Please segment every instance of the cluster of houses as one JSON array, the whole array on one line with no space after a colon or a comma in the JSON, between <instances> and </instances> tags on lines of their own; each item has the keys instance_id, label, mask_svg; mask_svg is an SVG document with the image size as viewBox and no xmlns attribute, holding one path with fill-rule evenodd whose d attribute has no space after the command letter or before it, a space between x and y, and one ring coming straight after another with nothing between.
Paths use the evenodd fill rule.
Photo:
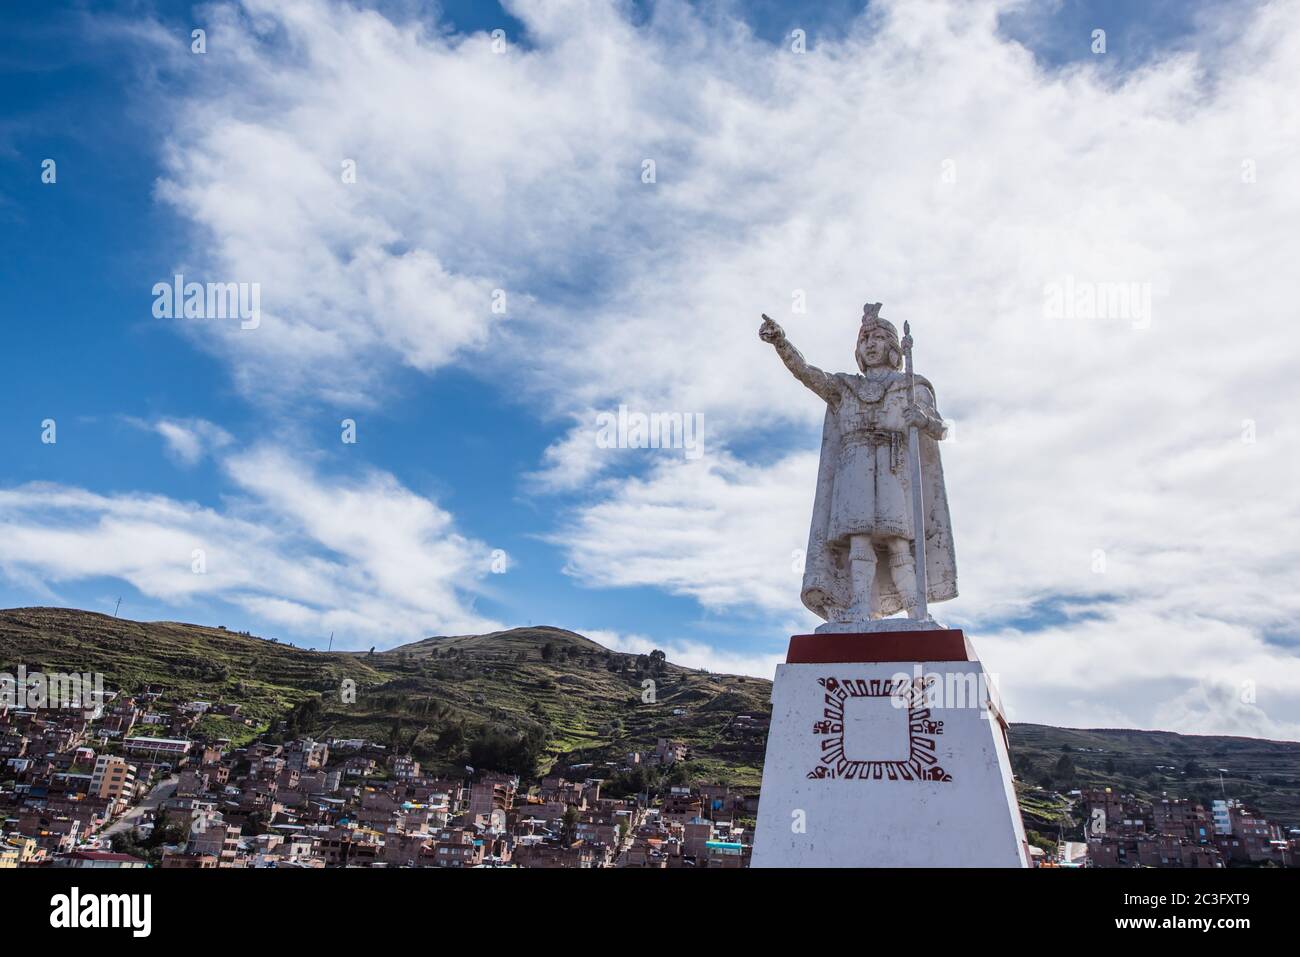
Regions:
<instances>
[{"instance_id":1,"label":"cluster of houses","mask_svg":"<svg viewBox=\"0 0 1300 957\"><path fill-rule=\"evenodd\" d=\"M1086 842L1063 843L1058 863L1066 866L1220 868L1228 866L1300 866L1300 830L1285 831L1281 825L1261 818L1234 799L1214 800L1209 808L1192 800L1170 798L1148 801L1104 787L1072 792L1086 816Z\"/></svg>"},{"instance_id":2,"label":"cluster of houses","mask_svg":"<svg viewBox=\"0 0 1300 957\"><path fill-rule=\"evenodd\" d=\"M687 756L687 749L684 744L659 737L654 750L634 751L627 753L627 764L632 765L644 764L649 767L659 766L668 767L680 761L684 761Z\"/></svg>"},{"instance_id":3,"label":"cluster of houses","mask_svg":"<svg viewBox=\"0 0 1300 957\"><path fill-rule=\"evenodd\" d=\"M166 708L156 695L111 695L95 709L0 709L0 866L216 868L245 867L747 867L758 793L721 787L674 788L652 801L645 795L615 798L601 795L603 780L626 768L578 765L527 788L514 776L467 770L463 778L430 774L413 758L364 739L256 741L243 748L195 732L195 717L212 712L239 720L237 709L197 701ZM639 760L667 766L688 756L682 744L663 739Z\"/></svg>"},{"instance_id":4,"label":"cluster of houses","mask_svg":"<svg viewBox=\"0 0 1300 957\"><path fill-rule=\"evenodd\" d=\"M165 705L159 692L136 695L105 694L93 707L24 709L0 702L0 866L216 868L243 867L746 867L749 862L758 793L720 786L673 787L655 797L602 795L605 782L639 765L669 767L690 757L686 745L666 738L611 765L573 765L528 787L518 777L481 771L450 777L429 773L413 758L364 739L255 741L242 748L198 732L203 714L242 722L238 706L198 701ZM1086 816L1086 841L1063 843L1055 856L1037 853L1038 863L1049 866L1154 867L1296 866L1300 861L1300 831L1287 832L1233 800L1214 801L1210 807L1173 797L1149 802L1104 787L1072 792Z\"/></svg>"}]
</instances>

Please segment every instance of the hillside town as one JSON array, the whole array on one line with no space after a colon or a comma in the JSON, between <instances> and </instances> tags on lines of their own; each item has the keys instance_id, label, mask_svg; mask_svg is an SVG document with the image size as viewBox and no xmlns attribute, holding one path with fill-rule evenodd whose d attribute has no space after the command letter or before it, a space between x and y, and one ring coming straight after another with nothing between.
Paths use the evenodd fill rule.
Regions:
<instances>
[{"instance_id":1,"label":"hillside town","mask_svg":"<svg viewBox=\"0 0 1300 957\"><path fill-rule=\"evenodd\" d=\"M683 743L662 738L654 746L602 764L574 764L534 782L473 767L456 776L432 773L412 757L370 740L288 736L276 742L260 738L238 748L196 730L205 714L241 721L239 705L204 702L164 703L162 691L132 696L108 692L94 708L16 708L0 703L0 868L303 868L348 867L736 868L749 866L758 800L757 790L683 783L625 793L639 769L665 771L690 759ZM1087 789L1070 795L1086 817L1086 840L1033 847L1035 863L1047 867L1158 867L1295 866L1300 838L1227 798L1209 807L1170 797L1153 803L1103 789ZM609 781L624 783L623 793L610 794ZM734 720L753 724L759 720L742 714Z\"/></svg>"},{"instance_id":2,"label":"hillside town","mask_svg":"<svg viewBox=\"0 0 1300 957\"><path fill-rule=\"evenodd\" d=\"M1190 800L1165 797L1156 801L1146 801L1105 788L1077 792L1087 818L1087 847L1072 851L1077 856L1084 853L1089 867L1159 867L1214 868L1241 865L1297 866L1300 862L1300 834L1257 816L1235 799L1214 800L1209 808Z\"/></svg>"},{"instance_id":3,"label":"hillside town","mask_svg":"<svg viewBox=\"0 0 1300 957\"><path fill-rule=\"evenodd\" d=\"M110 694L95 710L0 708L0 867L160 868L479 867L747 867L758 793L719 786L672 786L652 799L645 793L614 797L601 794L606 779L640 768L667 768L687 759L686 745L665 739L607 766L577 765L525 787L519 777L468 768L457 778L431 774L412 758L371 740L296 737L283 743L256 742L233 749L227 739L206 740L193 729L205 713L239 719L239 706L195 701L170 708L153 692L133 697Z\"/></svg>"}]
</instances>

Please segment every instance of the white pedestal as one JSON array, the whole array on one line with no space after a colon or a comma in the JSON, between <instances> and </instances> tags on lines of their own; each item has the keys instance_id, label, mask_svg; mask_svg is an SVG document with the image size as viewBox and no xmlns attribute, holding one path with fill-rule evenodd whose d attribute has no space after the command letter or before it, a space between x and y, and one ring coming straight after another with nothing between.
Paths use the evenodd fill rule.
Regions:
<instances>
[{"instance_id":1,"label":"white pedestal","mask_svg":"<svg viewBox=\"0 0 1300 957\"><path fill-rule=\"evenodd\" d=\"M870 661L778 665L752 861L753 867L1029 867L1028 849L1013 784L1000 708L979 661ZM822 648L839 636L816 636Z\"/></svg>"}]
</instances>

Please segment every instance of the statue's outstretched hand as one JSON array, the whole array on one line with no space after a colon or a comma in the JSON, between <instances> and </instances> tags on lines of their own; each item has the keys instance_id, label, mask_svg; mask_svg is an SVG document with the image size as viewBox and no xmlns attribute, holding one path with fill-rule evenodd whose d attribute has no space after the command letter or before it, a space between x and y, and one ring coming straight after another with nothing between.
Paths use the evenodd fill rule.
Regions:
<instances>
[{"instance_id":1,"label":"statue's outstretched hand","mask_svg":"<svg viewBox=\"0 0 1300 957\"><path fill-rule=\"evenodd\" d=\"M784 338L784 331L775 321L763 314L762 316L763 320L759 330L759 336L764 342L773 343Z\"/></svg>"}]
</instances>

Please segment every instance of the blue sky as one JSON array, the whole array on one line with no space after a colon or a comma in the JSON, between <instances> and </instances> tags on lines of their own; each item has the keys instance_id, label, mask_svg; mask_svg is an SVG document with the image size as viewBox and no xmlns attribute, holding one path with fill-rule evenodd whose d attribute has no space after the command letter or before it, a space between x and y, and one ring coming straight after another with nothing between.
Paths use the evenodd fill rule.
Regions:
<instances>
[{"instance_id":1,"label":"blue sky","mask_svg":"<svg viewBox=\"0 0 1300 957\"><path fill-rule=\"evenodd\" d=\"M621 648L661 647L687 663L767 675L792 632L810 629L791 562L804 543L820 412L754 337L760 310L776 315L813 362L849 369L855 305L876 298L917 327L918 356L958 437L946 454L963 597L935 614L967 629L1007 682L1016 719L1295 736L1300 720L1294 605L1271 583L1295 551L1275 530L1295 501L1262 507L1290 466L1278 394L1288 333L1274 290L1297 192L1274 174L1295 158L1295 104L1282 84L1297 45L1293 4L1066 2L1052 4L658 3L250 3L57 3L0 7L0 323L0 449L0 606L52 604L225 625L308 645L388 646L436 634L539 622L569 627ZM1146 283L1167 320L1145 330L1044 325L1042 288L1062 276ZM151 288L179 271L198 281L259 282L264 300L261 327L154 318ZM704 417L707 454L594 447L593 417L622 405ZM1230 304L1250 308L1255 335L1279 342L1262 361L1234 349L1212 360L1189 345L1213 334ZM1247 453L1268 462L1236 460L1244 420L1257 423ZM791 289L806 289L814 320L791 310ZM1192 223L1218 237L1212 249L1187 237ZM808 53L789 51L790 30L807 30ZM1243 201L1241 162L1261 171ZM484 32L500 27L509 43L495 55ZM1158 700L1134 700L1143 680L1162 687ZM342 419L357 421L357 443L340 442ZM193 28L206 29L207 53L190 52ZM337 174L347 157L359 164L353 187ZM1228 278L1206 285L1208 252ZM487 308L495 288L509 295L504 315ZM658 182L642 181L643 159L657 160ZM41 442L43 420L57 422L57 443ZM57 182L41 182L44 159L57 161ZM1254 87L1227 71L1250 61Z\"/></svg>"}]
</instances>

